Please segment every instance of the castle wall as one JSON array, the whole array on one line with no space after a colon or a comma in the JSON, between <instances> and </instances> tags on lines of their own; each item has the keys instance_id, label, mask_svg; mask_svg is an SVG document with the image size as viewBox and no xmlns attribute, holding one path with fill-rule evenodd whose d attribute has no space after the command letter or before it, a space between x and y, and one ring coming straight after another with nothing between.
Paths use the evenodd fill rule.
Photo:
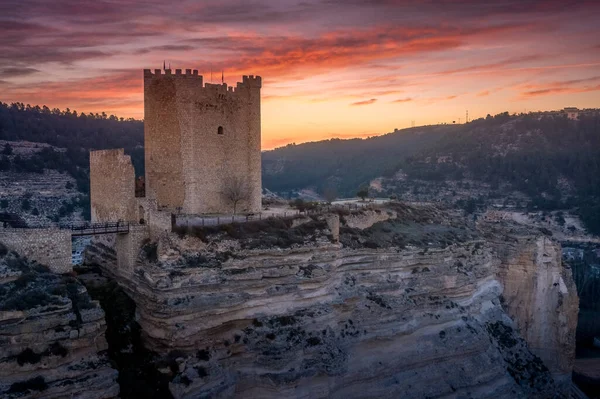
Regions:
<instances>
[{"instance_id":1,"label":"castle wall","mask_svg":"<svg viewBox=\"0 0 600 399\"><path fill-rule=\"evenodd\" d=\"M36 261L48 267L52 272L59 273L67 273L72 271L72 262L71 258L72 252L71 232L67 230L63 230L51 228L43 229L20 229L6 228L0 230L0 243L4 244L8 249L16 252L20 255Z\"/></svg>"},{"instance_id":2,"label":"castle wall","mask_svg":"<svg viewBox=\"0 0 600 399\"><path fill-rule=\"evenodd\" d=\"M164 233L170 233L172 229L172 212L168 210L161 210L157 209L157 204L155 199L145 198L136 198L139 211L139 219L143 218L145 223L149 228L150 238L155 240Z\"/></svg>"},{"instance_id":3,"label":"castle wall","mask_svg":"<svg viewBox=\"0 0 600 399\"><path fill-rule=\"evenodd\" d=\"M174 75L168 69L163 75L159 69L153 73L146 69L144 73L146 172L146 195L157 199L158 207L181 208L182 212L194 214L209 213L232 213L233 205L223 195L226 186L238 180L249 191L249 200L238 203L237 210L257 212L261 209L260 100L261 77L246 77L234 88L225 85L203 84L203 78L190 70L183 74L178 69Z\"/></svg>"},{"instance_id":4,"label":"castle wall","mask_svg":"<svg viewBox=\"0 0 600 399\"><path fill-rule=\"evenodd\" d=\"M92 222L115 222L120 220L134 222L138 222L135 193L135 173L130 156L124 154L124 149L90 151L90 184L91 218Z\"/></svg>"},{"instance_id":5,"label":"castle wall","mask_svg":"<svg viewBox=\"0 0 600 399\"><path fill-rule=\"evenodd\" d=\"M185 163L182 159L181 147L182 143L181 136L181 124L177 109L177 89L175 80L166 78L162 79L148 79L145 73L144 82L144 132L146 183L146 195L155 198L161 206L172 208L183 207L184 191L183 172ZM199 79L199 84L202 85L202 77L196 77L188 79ZM188 167L195 167L188 163Z\"/></svg>"},{"instance_id":6,"label":"castle wall","mask_svg":"<svg viewBox=\"0 0 600 399\"><path fill-rule=\"evenodd\" d=\"M134 267L139 255L139 253L145 241L149 240L149 227L145 225L138 225L136 226L131 226L128 234L117 235L115 242L115 249L117 256L117 267L124 270L133 271Z\"/></svg>"}]
</instances>

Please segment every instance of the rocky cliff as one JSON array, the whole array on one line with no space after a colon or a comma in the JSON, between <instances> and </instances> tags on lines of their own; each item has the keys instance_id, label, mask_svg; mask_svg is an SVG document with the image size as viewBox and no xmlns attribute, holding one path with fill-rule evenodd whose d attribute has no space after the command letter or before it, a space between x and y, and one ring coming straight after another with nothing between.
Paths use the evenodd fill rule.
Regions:
<instances>
[{"instance_id":1,"label":"rocky cliff","mask_svg":"<svg viewBox=\"0 0 600 399\"><path fill-rule=\"evenodd\" d=\"M66 397L92 399L118 397L117 371L111 367L106 356L107 343L104 337L105 325L104 313L96 301L91 301L85 288L75 278L51 273L43 266L20 257L14 252L9 253L0 242L0 398L62 398Z\"/></svg>"},{"instance_id":2,"label":"rocky cliff","mask_svg":"<svg viewBox=\"0 0 600 399\"><path fill-rule=\"evenodd\" d=\"M302 223L278 220L217 228L194 229L149 240L141 250L137 265L131 270L117 268L105 243L89 252L88 259L121 284L137 305L137 317L147 346L166 356L161 371L170 376L170 390L175 398L222 397L362 397L417 397L559 397L567 394L568 386L552 377L566 377L574 345L572 323L576 318L576 296L569 273L553 260L552 244L537 233L513 237L504 248L502 239L490 240L489 226L472 227L463 220L429 208L420 209L398 206L371 214L340 214L339 244L325 219L317 217ZM527 283L519 279L519 271L535 276Z\"/></svg>"},{"instance_id":3,"label":"rocky cliff","mask_svg":"<svg viewBox=\"0 0 600 399\"><path fill-rule=\"evenodd\" d=\"M575 356L575 342L579 304L576 287L572 275L571 269L562 265L561 245L545 235L531 236L531 232L515 226L507 235L507 228L499 229L495 226L486 233L501 261L498 276L504 288L502 303L510 317L514 320L532 352L539 356L551 371L556 382L567 387L571 382L571 377Z\"/></svg>"}]
</instances>

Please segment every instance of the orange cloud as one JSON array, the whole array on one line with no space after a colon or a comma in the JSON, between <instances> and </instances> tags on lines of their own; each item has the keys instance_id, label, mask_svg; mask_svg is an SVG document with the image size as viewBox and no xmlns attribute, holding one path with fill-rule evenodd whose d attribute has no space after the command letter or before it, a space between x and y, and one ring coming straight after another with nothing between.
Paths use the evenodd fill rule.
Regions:
<instances>
[{"instance_id":1,"label":"orange cloud","mask_svg":"<svg viewBox=\"0 0 600 399\"><path fill-rule=\"evenodd\" d=\"M521 88L527 90L520 93L520 99L526 99L534 97L561 94L583 93L587 92L600 91L600 84L597 85L593 83L600 81L600 76L592 76L594 77L581 78L562 81L557 81L544 84L536 84L522 85Z\"/></svg>"},{"instance_id":2,"label":"orange cloud","mask_svg":"<svg viewBox=\"0 0 600 399\"><path fill-rule=\"evenodd\" d=\"M391 102L393 103L403 103L412 101L412 98L405 98L403 99L398 99Z\"/></svg>"},{"instance_id":3,"label":"orange cloud","mask_svg":"<svg viewBox=\"0 0 600 399\"><path fill-rule=\"evenodd\" d=\"M371 99L363 101L361 101L350 104L352 106L356 106L369 105L374 103L378 100L374 98Z\"/></svg>"},{"instance_id":4,"label":"orange cloud","mask_svg":"<svg viewBox=\"0 0 600 399\"><path fill-rule=\"evenodd\" d=\"M600 91L600 84L595 86L581 88L569 87L550 87L543 89L528 91L521 94L521 98L528 98L540 96L550 95L557 94L580 93L596 91Z\"/></svg>"}]
</instances>

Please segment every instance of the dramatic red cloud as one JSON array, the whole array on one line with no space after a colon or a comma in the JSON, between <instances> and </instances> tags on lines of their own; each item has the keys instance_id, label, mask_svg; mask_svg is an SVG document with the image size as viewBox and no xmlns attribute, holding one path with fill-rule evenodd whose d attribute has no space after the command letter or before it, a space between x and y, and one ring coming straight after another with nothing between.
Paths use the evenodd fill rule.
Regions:
<instances>
[{"instance_id":1,"label":"dramatic red cloud","mask_svg":"<svg viewBox=\"0 0 600 399\"><path fill-rule=\"evenodd\" d=\"M222 70L231 85L244 74L263 75L263 139L264 147L329 137L362 137L406 126L456 121L468 110L473 117L505 111L599 106L590 93L598 92L600 59L600 1L584 0L569 3L562 0L439 1L421 0L252 0L182 0L174 4L157 0L61 0L55 3L44 0L3 0L0 4L0 101L26 103L143 118L142 68L159 68L165 59L174 68L198 68L209 82L211 71L218 82Z\"/></svg>"},{"instance_id":2,"label":"dramatic red cloud","mask_svg":"<svg viewBox=\"0 0 600 399\"><path fill-rule=\"evenodd\" d=\"M497 35L506 35L524 30L528 25L512 24L500 24L502 25L471 28L459 28L447 26L414 28L381 26L372 29L333 31L312 39L297 37L258 38L238 37L217 38L211 45L226 48L238 41L243 49L252 49L256 53L244 57L229 58L214 66L216 70L227 69L231 73L240 75L258 70L264 75L274 78L311 74L326 73L336 69L351 67L355 68L376 61L406 57L429 53L453 50L467 43L471 39L476 38L480 40ZM522 57L522 60L530 60L535 57ZM513 64L520 60L508 61ZM503 64L492 64L497 67ZM456 73L450 70L446 73ZM469 67L462 70L468 71Z\"/></svg>"}]
</instances>

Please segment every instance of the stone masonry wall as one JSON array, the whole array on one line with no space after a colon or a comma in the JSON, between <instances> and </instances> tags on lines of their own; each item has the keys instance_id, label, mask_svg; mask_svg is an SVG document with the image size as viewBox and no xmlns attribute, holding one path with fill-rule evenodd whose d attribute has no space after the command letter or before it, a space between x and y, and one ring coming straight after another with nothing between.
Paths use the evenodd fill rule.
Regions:
<instances>
[{"instance_id":1,"label":"stone masonry wall","mask_svg":"<svg viewBox=\"0 0 600 399\"><path fill-rule=\"evenodd\" d=\"M246 76L235 88L222 84L204 84L203 79L196 71L186 70L183 74L177 69L173 75L169 69L164 73L160 70L144 70L145 144L146 191L151 198L156 198L159 208L164 207L172 209L180 208L185 213L197 214L208 213L232 213L233 207L223 195L224 187L233 181L240 180L246 185L250 198L237 206L240 211L259 211L261 207L261 153L260 90L262 85L260 77Z\"/></svg>"},{"instance_id":2,"label":"stone masonry wall","mask_svg":"<svg viewBox=\"0 0 600 399\"><path fill-rule=\"evenodd\" d=\"M91 218L93 222L138 221L136 209L135 188L135 174L130 156L124 154L124 149L90 151L90 184Z\"/></svg>"},{"instance_id":3,"label":"stone masonry wall","mask_svg":"<svg viewBox=\"0 0 600 399\"><path fill-rule=\"evenodd\" d=\"M140 251L144 242L148 240L149 236L149 227L144 225L140 225L136 226L130 226L130 230L128 234L118 235L116 237L115 244L115 248L117 256L117 267L128 271L132 272Z\"/></svg>"},{"instance_id":4,"label":"stone masonry wall","mask_svg":"<svg viewBox=\"0 0 600 399\"><path fill-rule=\"evenodd\" d=\"M4 244L8 249L16 252L20 255L36 261L48 267L52 272L59 273L67 273L72 271L72 263L71 256L72 250L71 235L70 231L50 228L44 229L14 229L0 229L0 243Z\"/></svg>"}]
</instances>

